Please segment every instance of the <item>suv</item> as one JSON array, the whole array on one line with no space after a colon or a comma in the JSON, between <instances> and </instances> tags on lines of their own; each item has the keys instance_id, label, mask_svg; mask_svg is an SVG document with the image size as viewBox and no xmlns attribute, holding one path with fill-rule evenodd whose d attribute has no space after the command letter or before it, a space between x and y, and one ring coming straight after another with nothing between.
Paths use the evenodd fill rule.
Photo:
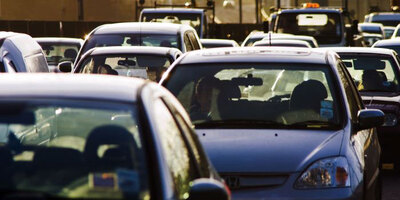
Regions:
<instances>
[{"instance_id":1,"label":"suv","mask_svg":"<svg viewBox=\"0 0 400 200\"><path fill-rule=\"evenodd\" d=\"M365 109L357 90L345 66L336 53L319 49L293 48L263 48L249 47L247 48L231 48L209 49L190 52L181 56L165 73L160 83L168 89L178 98L189 114L199 137L214 166L230 187L234 199L361 199L366 196L379 200L381 194L380 173L380 148L375 127L383 123L384 115L381 110Z\"/></svg>"},{"instance_id":2,"label":"suv","mask_svg":"<svg viewBox=\"0 0 400 200\"><path fill-rule=\"evenodd\" d=\"M192 26L197 32L200 38L207 38L208 28L207 16L204 9L184 8L146 8L141 11L139 21L142 22L158 22L167 23L184 24Z\"/></svg>"}]
</instances>

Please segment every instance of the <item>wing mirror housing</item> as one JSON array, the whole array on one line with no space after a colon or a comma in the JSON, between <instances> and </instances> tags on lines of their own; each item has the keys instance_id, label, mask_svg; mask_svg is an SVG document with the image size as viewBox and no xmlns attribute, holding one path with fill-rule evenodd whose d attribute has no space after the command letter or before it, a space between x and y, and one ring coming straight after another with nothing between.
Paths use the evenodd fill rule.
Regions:
<instances>
[{"instance_id":1,"label":"wing mirror housing","mask_svg":"<svg viewBox=\"0 0 400 200\"><path fill-rule=\"evenodd\" d=\"M202 178L194 180L189 192L189 196L188 200L206 200L204 199L211 200L230 200L230 192L228 188L222 183L212 179Z\"/></svg>"},{"instance_id":2,"label":"wing mirror housing","mask_svg":"<svg viewBox=\"0 0 400 200\"><path fill-rule=\"evenodd\" d=\"M362 130L377 127L383 125L384 121L385 115L381 110L375 109L364 109L359 111L357 116L358 118L358 130Z\"/></svg>"},{"instance_id":3,"label":"wing mirror housing","mask_svg":"<svg viewBox=\"0 0 400 200\"><path fill-rule=\"evenodd\" d=\"M59 63L57 67L59 70L60 71L66 73L71 72L73 68L73 63L70 61L66 61Z\"/></svg>"}]
</instances>

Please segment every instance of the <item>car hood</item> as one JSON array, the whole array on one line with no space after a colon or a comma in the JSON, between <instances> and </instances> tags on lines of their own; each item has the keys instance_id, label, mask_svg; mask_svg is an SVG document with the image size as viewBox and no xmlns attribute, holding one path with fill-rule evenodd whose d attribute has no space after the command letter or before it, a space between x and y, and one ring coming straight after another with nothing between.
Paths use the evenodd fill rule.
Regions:
<instances>
[{"instance_id":1,"label":"car hood","mask_svg":"<svg viewBox=\"0 0 400 200\"><path fill-rule=\"evenodd\" d=\"M223 173L285 173L300 172L317 159L339 155L344 132L342 130L338 131L304 130L272 130L236 129L197 129L196 131L210 159L218 172Z\"/></svg>"}]
</instances>

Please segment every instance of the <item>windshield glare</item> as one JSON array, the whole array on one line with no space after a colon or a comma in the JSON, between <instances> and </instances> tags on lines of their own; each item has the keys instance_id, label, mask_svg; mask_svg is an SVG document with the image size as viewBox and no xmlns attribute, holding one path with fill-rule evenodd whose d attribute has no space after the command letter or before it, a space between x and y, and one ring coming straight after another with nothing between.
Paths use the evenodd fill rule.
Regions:
<instances>
[{"instance_id":1,"label":"windshield glare","mask_svg":"<svg viewBox=\"0 0 400 200\"><path fill-rule=\"evenodd\" d=\"M131 34L127 35L121 34L95 34L90 37L83 47L82 55L90 49L97 47L114 46L148 46L165 47L169 47L181 49L178 40L178 35L154 34Z\"/></svg>"},{"instance_id":2,"label":"windshield glare","mask_svg":"<svg viewBox=\"0 0 400 200\"><path fill-rule=\"evenodd\" d=\"M360 92L394 92L396 93L400 91L398 79L398 67L395 61L392 56L378 55L351 55L341 54L340 56L345 64L353 79L357 87Z\"/></svg>"},{"instance_id":3,"label":"windshield glare","mask_svg":"<svg viewBox=\"0 0 400 200\"><path fill-rule=\"evenodd\" d=\"M340 15L335 13L322 14L316 13L315 14L311 13L300 13L281 13L278 18L277 29L276 29L278 33L287 33L297 35L304 35L313 36L317 40L318 44L333 44L340 43L342 39L343 32L342 27L342 23Z\"/></svg>"},{"instance_id":4,"label":"windshield glare","mask_svg":"<svg viewBox=\"0 0 400 200\"><path fill-rule=\"evenodd\" d=\"M104 74L117 75L131 77L136 77L140 78L147 79L158 82L161 78L162 75L170 65L172 62L169 57L165 56L157 55L100 55L98 56L91 56L87 58L82 62L81 66L78 65L79 73Z\"/></svg>"},{"instance_id":5,"label":"windshield glare","mask_svg":"<svg viewBox=\"0 0 400 200\"><path fill-rule=\"evenodd\" d=\"M180 101L186 109L197 128L208 128L201 125L211 122L220 122L231 128L244 125L242 128L285 128L301 128L310 129L314 128L327 129L336 128L339 124L339 109L334 90L333 80L328 66L307 64L212 64L205 65L185 65L177 66L170 76L165 85Z\"/></svg>"},{"instance_id":6,"label":"windshield glare","mask_svg":"<svg viewBox=\"0 0 400 200\"><path fill-rule=\"evenodd\" d=\"M57 65L61 62L65 61L69 61L74 62L80 48L80 45L76 44L66 43L58 43L42 42L38 42L46 56L47 61L49 65Z\"/></svg>"},{"instance_id":7,"label":"windshield glare","mask_svg":"<svg viewBox=\"0 0 400 200\"><path fill-rule=\"evenodd\" d=\"M145 173L146 165L140 132L138 126L135 107L130 105L95 102L70 101L66 102L54 101L33 101L26 102L20 101L0 102L0 156L0 191L20 191L35 192L56 197L84 199L120 199L125 198L138 199L148 194L147 178Z\"/></svg>"}]
</instances>

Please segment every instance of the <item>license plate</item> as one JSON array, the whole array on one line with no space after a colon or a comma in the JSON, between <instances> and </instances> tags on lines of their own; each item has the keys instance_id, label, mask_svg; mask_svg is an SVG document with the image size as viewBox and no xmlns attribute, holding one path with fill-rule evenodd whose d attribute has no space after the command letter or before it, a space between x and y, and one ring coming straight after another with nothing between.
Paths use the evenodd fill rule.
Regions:
<instances>
[{"instance_id":1,"label":"license plate","mask_svg":"<svg viewBox=\"0 0 400 200\"><path fill-rule=\"evenodd\" d=\"M394 163L383 163L382 165L382 169L387 170L393 170L394 168Z\"/></svg>"}]
</instances>

